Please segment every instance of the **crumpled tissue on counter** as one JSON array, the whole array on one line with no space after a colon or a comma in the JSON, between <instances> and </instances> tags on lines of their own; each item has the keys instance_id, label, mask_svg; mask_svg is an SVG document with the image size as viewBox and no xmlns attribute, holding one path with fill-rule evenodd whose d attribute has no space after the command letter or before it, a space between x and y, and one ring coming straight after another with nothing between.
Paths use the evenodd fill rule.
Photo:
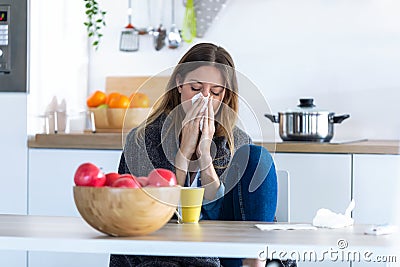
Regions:
<instances>
[{"instance_id":1,"label":"crumpled tissue on counter","mask_svg":"<svg viewBox=\"0 0 400 267\"><path fill-rule=\"evenodd\" d=\"M313 225L317 227L328 228L341 228L353 225L354 224L354 220L355 219L351 218L351 213L355 206L355 204L354 200L352 200L349 205L345 212L345 214L337 213L334 212L328 209L324 208L318 210L316 215L313 220Z\"/></svg>"}]
</instances>

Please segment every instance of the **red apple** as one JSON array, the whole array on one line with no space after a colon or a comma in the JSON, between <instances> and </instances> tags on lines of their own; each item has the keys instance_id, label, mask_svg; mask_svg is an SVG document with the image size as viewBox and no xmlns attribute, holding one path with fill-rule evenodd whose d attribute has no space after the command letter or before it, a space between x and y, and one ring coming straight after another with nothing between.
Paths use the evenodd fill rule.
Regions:
<instances>
[{"instance_id":1,"label":"red apple","mask_svg":"<svg viewBox=\"0 0 400 267\"><path fill-rule=\"evenodd\" d=\"M110 172L112 173L107 173L106 175L106 179L105 186L110 186L114 183L113 182L119 178L120 178L120 174L119 174L115 172Z\"/></svg>"},{"instance_id":2,"label":"red apple","mask_svg":"<svg viewBox=\"0 0 400 267\"><path fill-rule=\"evenodd\" d=\"M166 169L160 168L151 171L148 176L148 186L164 187L165 186L173 186L177 185L177 182L175 174L171 171Z\"/></svg>"},{"instance_id":3,"label":"red apple","mask_svg":"<svg viewBox=\"0 0 400 267\"><path fill-rule=\"evenodd\" d=\"M122 177L118 179L112 184L112 187L129 188L141 188L140 184L134 179L127 177Z\"/></svg>"},{"instance_id":4,"label":"red apple","mask_svg":"<svg viewBox=\"0 0 400 267\"><path fill-rule=\"evenodd\" d=\"M122 174L121 173L120 178L126 178L135 179L137 178L133 175L128 173L124 174Z\"/></svg>"},{"instance_id":5,"label":"red apple","mask_svg":"<svg viewBox=\"0 0 400 267\"><path fill-rule=\"evenodd\" d=\"M148 185L148 177L142 176L141 177L137 177L136 180L140 183L142 187L144 187Z\"/></svg>"},{"instance_id":6,"label":"red apple","mask_svg":"<svg viewBox=\"0 0 400 267\"><path fill-rule=\"evenodd\" d=\"M87 186L100 187L104 186L104 185L106 181L106 177L102 170L94 164L90 163L82 163L77 169L74 176L74 181L77 186Z\"/></svg>"}]
</instances>

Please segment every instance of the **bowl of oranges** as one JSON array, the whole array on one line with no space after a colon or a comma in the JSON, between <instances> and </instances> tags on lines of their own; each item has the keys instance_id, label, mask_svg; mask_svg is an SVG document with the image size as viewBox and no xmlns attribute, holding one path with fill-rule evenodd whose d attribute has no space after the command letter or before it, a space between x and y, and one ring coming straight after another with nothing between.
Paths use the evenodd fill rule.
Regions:
<instances>
[{"instance_id":1,"label":"bowl of oranges","mask_svg":"<svg viewBox=\"0 0 400 267\"><path fill-rule=\"evenodd\" d=\"M137 126L146 119L150 112L150 101L147 95L143 93L133 93L129 96L117 92L113 92L108 94L99 90L94 92L88 97L86 102L89 109L94 115L95 125L97 130L106 129L130 129Z\"/></svg>"}]
</instances>

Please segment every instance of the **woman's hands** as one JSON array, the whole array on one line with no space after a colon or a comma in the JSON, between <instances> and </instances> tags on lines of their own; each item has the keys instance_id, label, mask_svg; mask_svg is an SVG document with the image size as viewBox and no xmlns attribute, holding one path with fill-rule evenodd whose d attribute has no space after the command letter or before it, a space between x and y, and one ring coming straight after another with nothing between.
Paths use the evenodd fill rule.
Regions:
<instances>
[{"instance_id":1,"label":"woman's hands","mask_svg":"<svg viewBox=\"0 0 400 267\"><path fill-rule=\"evenodd\" d=\"M208 105L205 111L203 126L199 141L196 150L196 154L198 159L201 172L202 185L205 187L204 198L208 200L213 200L220 186L220 182L217 174L212 163L213 159L211 155L211 148L215 131L214 111L213 106L213 99L211 96L208 101Z\"/></svg>"},{"instance_id":2,"label":"woman's hands","mask_svg":"<svg viewBox=\"0 0 400 267\"><path fill-rule=\"evenodd\" d=\"M194 172L198 170L196 168L192 170L191 159L196 150L198 143L200 132L199 127L201 118L204 116L205 112L204 110L202 111L205 101L202 96L193 103L192 108L188 110L182 124L181 134L180 147L176 156L175 160L176 174L178 182L182 187L185 182L187 172Z\"/></svg>"},{"instance_id":3,"label":"woman's hands","mask_svg":"<svg viewBox=\"0 0 400 267\"><path fill-rule=\"evenodd\" d=\"M187 172L194 172L198 170L197 168L200 167L202 184L205 188L204 198L210 200L214 199L216 193L220 185L219 179L212 164L211 147L215 130L214 115L213 102L213 98L202 98L202 97L195 101L193 106L187 113L182 123L182 128L180 150L177 155L175 161L177 178L180 185L184 185ZM190 165L194 153L196 153L197 159L196 158L197 163L195 169L191 170ZM200 131L200 122L203 117L203 124L202 131ZM207 108L202 111L205 101L207 101Z\"/></svg>"},{"instance_id":4,"label":"woman's hands","mask_svg":"<svg viewBox=\"0 0 400 267\"><path fill-rule=\"evenodd\" d=\"M187 113L182 123L181 143L180 148L181 152L186 158L191 159L193 154L196 153L197 158L201 160L203 156L205 161L207 157L211 158L210 152L212 140L215 132L214 115L214 111L212 103L213 99L212 97L206 98L201 97L195 101L191 109ZM203 120L202 131L200 131L200 121ZM206 103L206 107L204 110L203 108Z\"/></svg>"}]
</instances>

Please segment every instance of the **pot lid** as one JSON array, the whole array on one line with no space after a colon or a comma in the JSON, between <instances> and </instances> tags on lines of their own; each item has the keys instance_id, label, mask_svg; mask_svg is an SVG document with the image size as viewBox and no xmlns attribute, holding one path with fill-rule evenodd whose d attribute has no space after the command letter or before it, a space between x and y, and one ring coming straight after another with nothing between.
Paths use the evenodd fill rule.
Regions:
<instances>
[{"instance_id":1,"label":"pot lid","mask_svg":"<svg viewBox=\"0 0 400 267\"><path fill-rule=\"evenodd\" d=\"M300 104L298 104L296 108L290 109L289 109L284 113L294 113L292 112L299 113L297 112L304 113L312 113L316 112L320 113L322 112L326 112L330 113L326 110L318 109L314 103L314 99L312 98L302 98L300 99L299 100Z\"/></svg>"}]
</instances>

